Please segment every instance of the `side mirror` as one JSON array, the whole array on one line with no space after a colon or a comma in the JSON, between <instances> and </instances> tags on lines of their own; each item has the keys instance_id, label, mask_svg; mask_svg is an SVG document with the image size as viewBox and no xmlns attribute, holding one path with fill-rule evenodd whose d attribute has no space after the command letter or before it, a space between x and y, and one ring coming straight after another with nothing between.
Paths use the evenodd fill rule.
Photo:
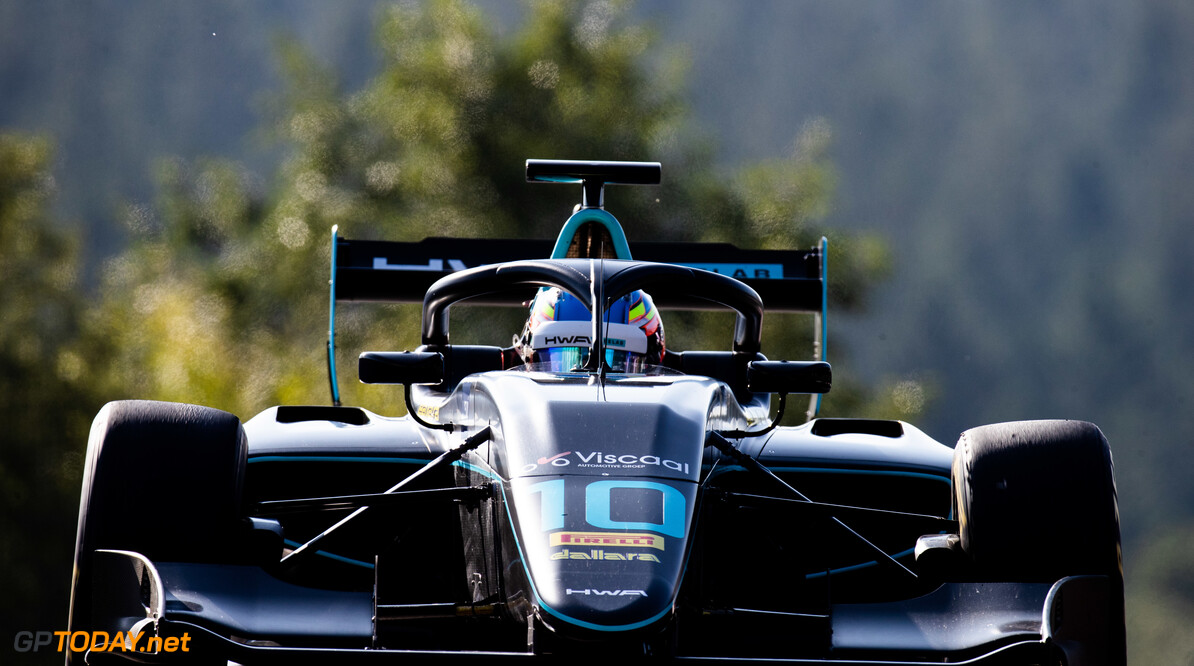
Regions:
<instances>
[{"instance_id":1,"label":"side mirror","mask_svg":"<svg viewBox=\"0 0 1194 666\"><path fill-rule=\"evenodd\" d=\"M371 384L440 384L444 379L445 373L443 355L437 352L363 352L359 358L359 378L362 383Z\"/></svg>"},{"instance_id":2,"label":"side mirror","mask_svg":"<svg viewBox=\"0 0 1194 666\"><path fill-rule=\"evenodd\" d=\"M753 361L747 367L747 387L751 392L768 393L824 394L830 391L832 376L830 363L814 361L805 362L787 361Z\"/></svg>"}]
</instances>

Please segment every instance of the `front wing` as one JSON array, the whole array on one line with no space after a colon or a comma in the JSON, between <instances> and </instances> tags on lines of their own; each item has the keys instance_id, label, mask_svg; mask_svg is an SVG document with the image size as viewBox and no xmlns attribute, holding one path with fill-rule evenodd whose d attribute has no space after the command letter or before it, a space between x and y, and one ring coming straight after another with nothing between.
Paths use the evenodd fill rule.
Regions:
<instances>
[{"instance_id":1,"label":"front wing","mask_svg":"<svg viewBox=\"0 0 1194 666\"><path fill-rule=\"evenodd\" d=\"M128 550L95 552L96 591L95 625L109 636L139 634L138 643L107 641L106 649L89 653L88 663L135 661L146 663L183 663L214 658L240 664L526 663L557 660L552 656L526 651L372 649L375 616L371 593L312 589L281 581L257 566L184 563L154 563ZM1080 576L1045 584L1004 582L943 584L925 596L887 603L833 604L826 618L726 612L721 616L693 617L691 623L707 636L742 626L790 636L817 626L830 632L829 649L822 654L793 659L743 657L750 654L750 632L728 634L724 645L708 654L685 653L682 641L673 654L643 656L655 662L891 664L950 663L975 664L1026 663L1099 663L1107 634L1095 609L1105 606L1111 585L1105 576ZM457 606L411 616L410 622L424 631L464 636L486 632L494 619L485 605ZM558 660L576 661L575 655Z\"/></svg>"}]
</instances>

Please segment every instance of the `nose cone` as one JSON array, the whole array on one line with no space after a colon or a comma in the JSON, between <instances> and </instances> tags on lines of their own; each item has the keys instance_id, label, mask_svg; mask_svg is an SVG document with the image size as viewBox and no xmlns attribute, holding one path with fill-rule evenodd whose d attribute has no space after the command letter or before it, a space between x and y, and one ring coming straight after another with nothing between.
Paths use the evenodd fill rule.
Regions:
<instances>
[{"instance_id":1,"label":"nose cone","mask_svg":"<svg viewBox=\"0 0 1194 666\"><path fill-rule=\"evenodd\" d=\"M694 482L643 477L611 479L607 477L567 476L552 479L524 478L512 480L523 561L543 621L556 630L566 632L624 632L648 627L666 618L674 604L686 558L696 487Z\"/></svg>"}]
</instances>

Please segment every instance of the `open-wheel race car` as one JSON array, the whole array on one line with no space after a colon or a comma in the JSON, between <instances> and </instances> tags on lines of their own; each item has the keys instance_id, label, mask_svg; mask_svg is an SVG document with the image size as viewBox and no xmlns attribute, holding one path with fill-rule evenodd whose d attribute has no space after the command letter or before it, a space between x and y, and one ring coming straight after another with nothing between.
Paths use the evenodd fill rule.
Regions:
<instances>
[{"instance_id":1,"label":"open-wheel race car","mask_svg":"<svg viewBox=\"0 0 1194 666\"><path fill-rule=\"evenodd\" d=\"M820 663L1122 664L1125 660L1123 587L1116 492L1108 443L1096 426L1075 420L993 424L966 431L952 450L904 421L815 417L832 375L822 357L826 300L826 244L800 251L745 251L728 244L628 243L619 222L602 206L604 185L659 183L658 163L529 160L527 180L583 184L583 200L553 242L434 238L415 243L346 240L333 230L329 367L332 406L275 406L242 423L232 414L200 406L147 401L110 402L96 417L89 442L78 527L70 621L70 663L355 664L677 661ZM344 300L423 303L420 348L360 354L360 381L402 386L409 414L395 418L340 404L335 363L335 305ZM510 347L453 344L449 335L451 307L471 303L519 305L530 301L527 325ZM657 309L724 309L733 314L729 350L667 349ZM811 361L768 361L761 352L763 311L811 313L817 342ZM778 426L788 394L811 396L807 423Z\"/></svg>"}]
</instances>

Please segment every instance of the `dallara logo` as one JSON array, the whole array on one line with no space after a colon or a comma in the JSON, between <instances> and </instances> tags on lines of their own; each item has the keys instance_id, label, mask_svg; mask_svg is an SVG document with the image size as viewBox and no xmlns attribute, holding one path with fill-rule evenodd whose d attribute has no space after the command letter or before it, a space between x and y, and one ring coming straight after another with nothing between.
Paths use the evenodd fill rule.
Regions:
<instances>
[{"instance_id":1,"label":"dallara logo","mask_svg":"<svg viewBox=\"0 0 1194 666\"><path fill-rule=\"evenodd\" d=\"M664 551L665 538L658 535L646 533L614 533L592 532L555 532L550 535L550 546L583 546L612 547L647 547Z\"/></svg>"},{"instance_id":2,"label":"dallara logo","mask_svg":"<svg viewBox=\"0 0 1194 666\"><path fill-rule=\"evenodd\" d=\"M630 561L660 563L660 559L652 553L618 552L607 551L603 549L595 549L577 550L564 548L550 556L551 560L617 561L623 562Z\"/></svg>"},{"instance_id":3,"label":"dallara logo","mask_svg":"<svg viewBox=\"0 0 1194 666\"><path fill-rule=\"evenodd\" d=\"M605 596L635 596L648 597L647 593L642 590L603 590L591 588L577 589L567 588L566 595Z\"/></svg>"}]
</instances>

